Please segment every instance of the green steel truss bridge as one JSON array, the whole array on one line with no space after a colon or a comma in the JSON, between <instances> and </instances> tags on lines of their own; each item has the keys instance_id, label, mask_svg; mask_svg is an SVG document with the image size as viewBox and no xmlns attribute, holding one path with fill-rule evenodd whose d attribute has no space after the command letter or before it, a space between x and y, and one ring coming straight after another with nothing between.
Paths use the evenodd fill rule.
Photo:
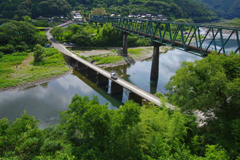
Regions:
<instances>
[{"instance_id":1,"label":"green steel truss bridge","mask_svg":"<svg viewBox=\"0 0 240 160\"><path fill-rule=\"evenodd\" d=\"M118 29L126 33L130 33L150 39L151 41L161 45L162 44L169 45L191 53L196 54L202 57L206 56L213 51L217 51L218 54L228 54L229 50L226 49L230 43L235 43L231 50L236 53L240 52L240 37L239 39L240 28L228 27L207 25L201 24L191 24L172 22L152 20L137 19L131 18L116 17L102 16L91 16L90 21L93 22L102 24L106 23L110 23Z\"/></svg>"}]
</instances>

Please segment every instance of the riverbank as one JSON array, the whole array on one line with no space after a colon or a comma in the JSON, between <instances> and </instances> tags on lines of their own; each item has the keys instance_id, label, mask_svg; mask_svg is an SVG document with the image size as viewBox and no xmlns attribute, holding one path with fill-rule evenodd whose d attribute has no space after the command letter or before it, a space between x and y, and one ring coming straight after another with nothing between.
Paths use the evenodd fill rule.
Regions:
<instances>
[{"instance_id":1,"label":"riverbank","mask_svg":"<svg viewBox=\"0 0 240 160\"><path fill-rule=\"evenodd\" d=\"M3 91L17 89L22 89L35 85L41 84L60 77L70 73L71 69L65 62L65 61L62 54L57 50L52 48L48 48L46 53L42 62L36 63L33 62L34 58L33 57L33 53L14 53L11 55L4 55L0 60L0 68L1 72L0 75L0 91Z\"/></svg>"}]
</instances>

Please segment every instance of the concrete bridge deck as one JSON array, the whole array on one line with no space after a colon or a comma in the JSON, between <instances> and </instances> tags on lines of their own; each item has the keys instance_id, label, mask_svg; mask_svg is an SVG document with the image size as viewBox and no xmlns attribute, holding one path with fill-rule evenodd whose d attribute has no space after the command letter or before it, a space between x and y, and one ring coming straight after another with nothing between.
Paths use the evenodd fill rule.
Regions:
<instances>
[{"instance_id":1,"label":"concrete bridge deck","mask_svg":"<svg viewBox=\"0 0 240 160\"><path fill-rule=\"evenodd\" d=\"M110 73L99 67L95 65L94 65L87 61L79 57L68 50L61 44L55 40L54 40L52 36L49 32L50 31L49 29L46 33L46 34L48 37L48 39L52 41L52 45L61 52L66 55L72 58L88 67L102 75L107 78L112 80L114 82L129 90L129 91L134 93L146 100L151 102L156 105L160 106L162 104L161 100L157 97L147 92L132 84L121 78L115 79L117 80L111 79ZM174 106L170 105L172 104L165 103L169 108L173 108Z\"/></svg>"}]
</instances>

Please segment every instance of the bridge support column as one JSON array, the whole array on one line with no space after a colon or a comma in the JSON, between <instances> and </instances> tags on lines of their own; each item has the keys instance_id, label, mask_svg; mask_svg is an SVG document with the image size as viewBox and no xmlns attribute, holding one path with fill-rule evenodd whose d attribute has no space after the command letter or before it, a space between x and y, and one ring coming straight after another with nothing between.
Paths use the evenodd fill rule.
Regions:
<instances>
[{"instance_id":1,"label":"bridge support column","mask_svg":"<svg viewBox=\"0 0 240 160\"><path fill-rule=\"evenodd\" d=\"M159 44L154 44L153 56L152 59L151 74L151 79L158 79L159 67Z\"/></svg>"},{"instance_id":2,"label":"bridge support column","mask_svg":"<svg viewBox=\"0 0 240 160\"><path fill-rule=\"evenodd\" d=\"M79 61L77 65L78 67L78 71L86 70L88 67L80 62Z\"/></svg>"},{"instance_id":3,"label":"bridge support column","mask_svg":"<svg viewBox=\"0 0 240 160\"><path fill-rule=\"evenodd\" d=\"M74 68L77 68L78 64L78 62L74 59L70 57L70 66Z\"/></svg>"},{"instance_id":4,"label":"bridge support column","mask_svg":"<svg viewBox=\"0 0 240 160\"><path fill-rule=\"evenodd\" d=\"M113 81L111 81L111 86L110 93L111 95L119 93L123 93L123 87L122 86L118 84Z\"/></svg>"},{"instance_id":5,"label":"bridge support column","mask_svg":"<svg viewBox=\"0 0 240 160\"><path fill-rule=\"evenodd\" d=\"M86 71L86 77L92 77L97 76L97 72L89 67L88 67Z\"/></svg>"},{"instance_id":6,"label":"bridge support column","mask_svg":"<svg viewBox=\"0 0 240 160\"><path fill-rule=\"evenodd\" d=\"M97 84L98 86L103 85L108 85L109 81L109 79L102 75L98 73L97 78Z\"/></svg>"},{"instance_id":7,"label":"bridge support column","mask_svg":"<svg viewBox=\"0 0 240 160\"><path fill-rule=\"evenodd\" d=\"M129 92L129 100L133 100L141 105L142 105L142 97L141 97L138 95L130 91Z\"/></svg>"},{"instance_id":8,"label":"bridge support column","mask_svg":"<svg viewBox=\"0 0 240 160\"><path fill-rule=\"evenodd\" d=\"M128 34L124 32L123 35L123 51L122 55L124 56L128 56L127 47L127 38Z\"/></svg>"}]
</instances>

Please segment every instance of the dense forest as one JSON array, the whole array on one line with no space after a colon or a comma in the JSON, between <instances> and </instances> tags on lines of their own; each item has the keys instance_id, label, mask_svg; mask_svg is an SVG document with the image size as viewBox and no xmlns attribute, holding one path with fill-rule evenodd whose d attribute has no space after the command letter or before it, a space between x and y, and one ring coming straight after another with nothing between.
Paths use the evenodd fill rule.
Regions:
<instances>
[{"instance_id":1,"label":"dense forest","mask_svg":"<svg viewBox=\"0 0 240 160\"><path fill-rule=\"evenodd\" d=\"M217 13L218 16L223 18L232 19L236 17L240 18L240 0L208 0L197 0L202 3L206 6L210 8Z\"/></svg>"},{"instance_id":2,"label":"dense forest","mask_svg":"<svg viewBox=\"0 0 240 160\"><path fill-rule=\"evenodd\" d=\"M59 16L68 16L71 10L76 10L80 11L83 15L87 16L92 13L90 12L97 8L101 8L106 11L106 14L119 14L122 16L126 16L132 14L154 14L152 15L162 14L168 18L173 20L175 19L182 18L186 19L190 18L194 20L194 22L200 22L213 21L218 19L217 15L212 11L200 3L196 1L186 0L157 0L153 1L135 0L105 0L101 1L95 0L33 0L1 0L0 7L0 15L1 19L8 19L23 20L26 15L34 19L40 16L46 17Z\"/></svg>"}]
</instances>

